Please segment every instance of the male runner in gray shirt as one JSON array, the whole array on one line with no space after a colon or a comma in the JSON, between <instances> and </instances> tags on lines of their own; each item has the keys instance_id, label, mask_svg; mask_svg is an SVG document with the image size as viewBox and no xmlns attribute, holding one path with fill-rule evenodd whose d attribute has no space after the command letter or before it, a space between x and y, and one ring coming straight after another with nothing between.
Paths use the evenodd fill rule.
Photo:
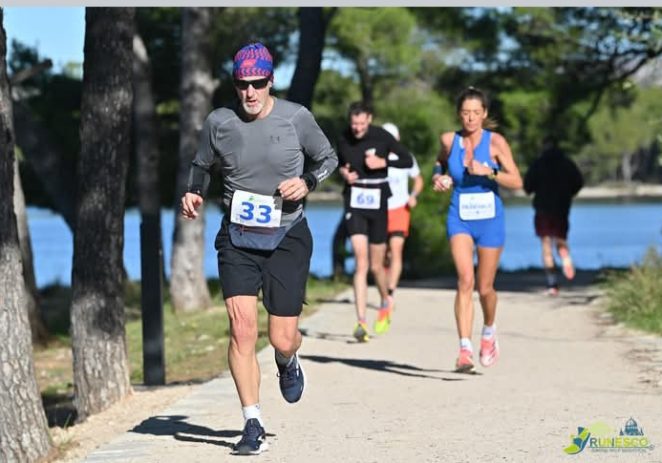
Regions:
<instances>
[{"instance_id":1,"label":"male runner in gray shirt","mask_svg":"<svg viewBox=\"0 0 662 463\"><path fill-rule=\"evenodd\" d=\"M182 215L193 220L209 185L209 172L212 164L219 162L224 183L223 200L224 218L215 241L222 289L230 321L231 337L228 354L229 365L239 396L245 421L242 439L233 447L236 454L258 454L268 446L259 407L259 369L254 348L258 335L257 314L257 293L262 288L264 306L269 314L269 339L274 348L281 392L286 401L293 403L301 398L306 380L297 355L302 339L298 327L312 251L312 239L302 208L302 199L333 172L338 162L334 150L308 110L302 106L268 95L274 78L271 54L261 43L253 43L244 47L235 54L233 76L239 104L235 107L217 109L209 115L202 129L199 147L190 171L188 191L182 199ZM304 157L311 158L310 169L304 173Z\"/></svg>"}]
</instances>

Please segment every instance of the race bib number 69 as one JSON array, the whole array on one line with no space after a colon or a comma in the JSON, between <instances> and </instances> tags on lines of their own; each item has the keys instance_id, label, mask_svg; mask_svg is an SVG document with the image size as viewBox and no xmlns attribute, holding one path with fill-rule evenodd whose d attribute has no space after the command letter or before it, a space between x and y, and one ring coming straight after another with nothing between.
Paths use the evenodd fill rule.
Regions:
<instances>
[{"instance_id":1,"label":"race bib number 69","mask_svg":"<svg viewBox=\"0 0 662 463\"><path fill-rule=\"evenodd\" d=\"M364 188L353 186L352 185L351 190L350 207L357 209L379 209L381 202L381 190L377 188Z\"/></svg>"},{"instance_id":2,"label":"race bib number 69","mask_svg":"<svg viewBox=\"0 0 662 463\"><path fill-rule=\"evenodd\" d=\"M233 193L230 217L231 222L247 226L266 227L276 227L280 226L282 210L282 198L276 198L272 196L253 193L238 190Z\"/></svg>"}]
</instances>

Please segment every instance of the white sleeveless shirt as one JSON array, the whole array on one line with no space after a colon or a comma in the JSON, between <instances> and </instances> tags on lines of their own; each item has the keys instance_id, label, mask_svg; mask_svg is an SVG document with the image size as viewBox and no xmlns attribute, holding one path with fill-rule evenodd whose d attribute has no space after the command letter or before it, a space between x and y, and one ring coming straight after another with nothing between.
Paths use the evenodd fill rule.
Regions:
<instances>
[{"instance_id":1,"label":"white sleeveless shirt","mask_svg":"<svg viewBox=\"0 0 662 463\"><path fill-rule=\"evenodd\" d=\"M420 173L420 169L414 156L412 154L413 162L412 167L406 168L402 168L388 167L388 178L389 184L392 194L388 199L388 209L394 209L402 207L407 204L409 197L409 179L417 177Z\"/></svg>"}]
</instances>

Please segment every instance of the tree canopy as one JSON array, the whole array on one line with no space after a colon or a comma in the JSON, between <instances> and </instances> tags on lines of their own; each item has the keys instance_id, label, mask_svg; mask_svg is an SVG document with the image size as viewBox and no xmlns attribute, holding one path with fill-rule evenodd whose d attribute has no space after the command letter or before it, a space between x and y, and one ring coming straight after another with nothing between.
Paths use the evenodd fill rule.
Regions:
<instances>
[{"instance_id":1,"label":"tree canopy","mask_svg":"<svg viewBox=\"0 0 662 463\"><path fill-rule=\"evenodd\" d=\"M490 113L510 142L522 169L537 155L544 135L555 134L569 153L578 155L591 183L623 178L627 162L648 166L653 172L630 168L632 180L660 181L660 165L649 160L659 157L659 127L649 109L660 102L659 92L648 91L639 76L662 55L662 8L577 7L573 8L357 8L341 7L325 14L329 24L318 33L325 34L322 69L315 83L312 109L329 138L334 141L345 125L347 104L358 99L373 100L378 121L389 119L396 122L424 166L436 153L439 132L455 128L454 96L468 84L483 88L491 98ZM173 204L179 130L181 45L181 8L137 8L136 23L152 61L154 94L158 118L162 204ZM212 100L215 107L234 99L230 70L233 52L247 41L261 40L272 50L276 65L295 66L299 25L297 8L215 7L209 54L218 84ZM18 90L38 120L45 124L66 168L73 168L79 148L77 132L80 102L80 76L70 70L56 75L48 69L21 83ZM45 60L33 48L14 42L8 63L12 75ZM31 167L22 162L22 174L27 176L26 193L29 203L52 205ZM136 204L136 188L129 185L127 204ZM279 82L278 97L287 95L287 83Z\"/></svg>"}]
</instances>

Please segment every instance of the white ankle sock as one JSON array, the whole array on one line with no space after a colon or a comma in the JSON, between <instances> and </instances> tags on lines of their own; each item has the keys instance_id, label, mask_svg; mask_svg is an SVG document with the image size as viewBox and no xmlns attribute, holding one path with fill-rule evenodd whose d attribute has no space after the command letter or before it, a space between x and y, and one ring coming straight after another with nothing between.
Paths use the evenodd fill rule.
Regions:
<instances>
[{"instance_id":1,"label":"white ankle sock","mask_svg":"<svg viewBox=\"0 0 662 463\"><path fill-rule=\"evenodd\" d=\"M496 325L494 324L490 326L484 324L482 331L482 337L486 338L490 338L495 335L496 329Z\"/></svg>"},{"instance_id":2,"label":"white ankle sock","mask_svg":"<svg viewBox=\"0 0 662 463\"><path fill-rule=\"evenodd\" d=\"M460 338L460 348L463 349L467 349L471 351L473 351L472 344L471 340L468 338Z\"/></svg>"},{"instance_id":3,"label":"white ankle sock","mask_svg":"<svg viewBox=\"0 0 662 463\"><path fill-rule=\"evenodd\" d=\"M261 416L261 412L259 403L250 406L242 407L242 411L245 423L250 419L255 418L259 421L262 426L264 426Z\"/></svg>"}]
</instances>

